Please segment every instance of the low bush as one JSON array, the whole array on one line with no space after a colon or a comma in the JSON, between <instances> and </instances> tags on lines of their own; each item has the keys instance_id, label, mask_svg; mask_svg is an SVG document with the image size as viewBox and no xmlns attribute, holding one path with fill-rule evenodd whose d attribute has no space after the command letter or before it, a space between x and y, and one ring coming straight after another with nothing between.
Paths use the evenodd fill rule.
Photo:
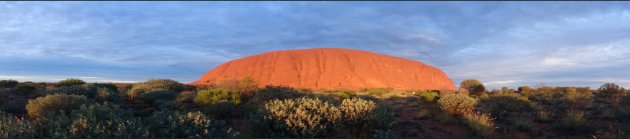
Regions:
<instances>
[{"instance_id":1,"label":"low bush","mask_svg":"<svg viewBox=\"0 0 630 139\"><path fill-rule=\"evenodd\" d=\"M535 89L534 89L529 86L522 86L518 88L517 91L520 94L526 96L528 96L534 93L535 93Z\"/></svg>"},{"instance_id":2,"label":"low bush","mask_svg":"<svg viewBox=\"0 0 630 139\"><path fill-rule=\"evenodd\" d=\"M0 80L0 88L12 88L16 86L18 83L19 85L19 82L15 80Z\"/></svg>"},{"instance_id":3,"label":"low bush","mask_svg":"<svg viewBox=\"0 0 630 139\"><path fill-rule=\"evenodd\" d=\"M477 113L471 112L472 113L467 113L463 115L464 121L468 127L472 129L476 135L478 135L484 137L490 137L493 133L496 127L494 123L493 118L491 118L490 114Z\"/></svg>"},{"instance_id":4,"label":"low bush","mask_svg":"<svg viewBox=\"0 0 630 139\"><path fill-rule=\"evenodd\" d=\"M419 95L422 99L425 102L432 103L439 99L439 95L438 92L430 91L421 91L419 94Z\"/></svg>"},{"instance_id":5,"label":"low bush","mask_svg":"<svg viewBox=\"0 0 630 139\"><path fill-rule=\"evenodd\" d=\"M566 87L565 95L561 98L559 98L560 103L561 107L565 109L566 110L584 110L590 108L593 102L592 99L593 94L589 91L585 92L579 92L573 87L568 87L567 89Z\"/></svg>"},{"instance_id":6,"label":"low bush","mask_svg":"<svg viewBox=\"0 0 630 139\"><path fill-rule=\"evenodd\" d=\"M377 106L377 104L372 101L356 98L351 99L344 99L338 107L341 112L341 123L346 130L354 137L360 138L379 137L393 137L393 135L382 134L381 132L391 130L395 120L394 116L386 109L382 107Z\"/></svg>"},{"instance_id":7,"label":"low bush","mask_svg":"<svg viewBox=\"0 0 630 139\"><path fill-rule=\"evenodd\" d=\"M389 93L393 91L393 89L387 88L371 88L369 89L365 89L364 92L370 95L377 96L381 97L382 96L385 94Z\"/></svg>"},{"instance_id":8,"label":"low bush","mask_svg":"<svg viewBox=\"0 0 630 139\"><path fill-rule=\"evenodd\" d=\"M372 101L357 98L349 99L345 99L337 106L331 103L322 101L317 98L308 98L304 97L297 99L273 100L266 103L264 109L250 116L247 120L250 126L254 137L298 137L302 138L323 137L332 137L338 131L347 132L354 137L366 138L373 137L393 137L394 132L392 128L395 121L393 116L387 109L380 107Z\"/></svg>"},{"instance_id":9,"label":"low bush","mask_svg":"<svg viewBox=\"0 0 630 139\"><path fill-rule=\"evenodd\" d=\"M89 102L85 96L74 95L60 94L53 94L37 98L33 100L29 100L26 106L26 109L29 116L34 117L39 117L46 116L50 112L55 111L62 110L66 112L70 112L78 108L83 104L87 104Z\"/></svg>"},{"instance_id":10,"label":"low bush","mask_svg":"<svg viewBox=\"0 0 630 139\"><path fill-rule=\"evenodd\" d=\"M345 91L336 92L335 91L334 96L341 99L348 99L355 96L356 94L356 92L347 90Z\"/></svg>"},{"instance_id":11,"label":"low bush","mask_svg":"<svg viewBox=\"0 0 630 139\"><path fill-rule=\"evenodd\" d=\"M621 107L617 107L616 114L615 114L617 118L623 121L630 121L630 95L626 95L620 99L619 106L623 106Z\"/></svg>"},{"instance_id":12,"label":"low bush","mask_svg":"<svg viewBox=\"0 0 630 139\"><path fill-rule=\"evenodd\" d=\"M95 98L97 94L97 92L91 92L87 90L82 86L80 85L74 85L70 86L62 86L55 89L49 90L47 90L47 94L59 94L78 95L82 95L87 97L88 98Z\"/></svg>"},{"instance_id":13,"label":"low bush","mask_svg":"<svg viewBox=\"0 0 630 139\"><path fill-rule=\"evenodd\" d=\"M145 82L134 84L132 90L138 89L142 89L146 91L169 90L176 92L180 92L184 90L184 85L176 81L168 79L152 79Z\"/></svg>"},{"instance_id":14,"label":"low bush","mask_svg":"<svg viewBox=\"0 0 630 139\"><path fill-rule=\"evenodd\" d=\"M439 104L441 109L448 113L452 114L461 115L463 114L472 112L473 109L476 103L475 99L463 94L452 94L440 98L438 101L438 105Z\"/></svg>"},{"instance_id":15,"label":"low bush","mask_svg":"<svg viewBox=\"0 0 630 139\"><path fill-rule=\"evenodd\" d=\"M69 128L70 133L73 137L82 138L131 138L144 137L148 136L148 132L143 126L140 120L136 119L131 116L131 112L121 109L116 105L111 105L107 104L97 104L81 107L77 112L73 114L75 118Z\"/></svg>"},{"instance_id":16,"label":"low bush","mask_svg":"<svg viewBox=\"0 0 630 139\"><path fill-rule=\"evenodd\" d=\"M92 83L88 84L84 84L83 87L87 89L86 90L90 91L94 91L95 92L99 90L97 89L105 88L115 92L118 93L118 87L116 85L109 83Z\"/></svg>"},{"instance_id":17,"label":"low bush","mask_svg":"<svg viewBox=\"0 0 630 139\"><path fill-rule=\"evenodd\" d=\"M216 103L224 101L228 101L237 104L241 103L240 97L240 93L238 92L232 91L225 89L211 89L207 90L198 91L193 101L195 104L207 106Z\"/></svg>"},{"instance_id":18,"label":"low bush","mask_svg":"<svg viewBox=\"0 0 630 139\"><path fill-rule=\"evenodd\" d=\"M184 138L199 137L203 138L214 137L233 137L239 134L239 133L232 129L225 126L223 121L213 120L209 118L200 112L195 112L181 113L177 111L158 111L149 116L145 121L148 125L150 132L151 137L162 138Z\"/></svg>"},{"instance_id":19,"label":"low bush","mask_svg":"<svg viewBox=\"0 0 630 139\"><path fill-rule=\"evenodd\" d=\"M57 81L57 86L67 86L82 85L87 83L82 80L74 78L70 78L68 79L62 80L58 82Z\"/></svg>"},{"instance_id":20,"label":"low bush","mask_svg":"<svg viewBox=\"0 0 630 139\"><path fill-rule=\"evenodd\" d=\"M536 121L541 122L551 122L553 119L553 113L549 111L537 111L535 114Z\"/></svg>"},{"instance_id":21,"label":"low bush","mask_svg":"<svg viewBox=\"0 0 630 139\"><path fill-rule=\"evenodd\" d=\"M248 105L237 105L231 102L225 101L223 102L219 102L205 107L204 109L204 113L205 113L212 117L216 119L239 119L246 118L246 116L250 114L255 112L257 109L257 107Z\"/></svg>"},{"instance_id":22,"label":"low bush","mask_svg":"<svg viewBox=\"0 0 630 139\"><path fill-rule=\"evenodd\" d=\"M562 119L556 123L552 125L556 132L562 134L572 135L579 134L586 134L590 133L590 129L588 126L588 122L582 111L570 111L566 113Z\"/></svg>"},{"instance_id":23,"label":"low bush","mask_svg":"<svg viewBox=\"0 0 630 139\"><path fill-rule=\"evenodd\" d=\"M146 82L138 83L134 84L132 88L127 93L128 97L132 100L135 100L141 97L146 92L168 90L179 93L180 92L184 90L184 85L176 81L167 79L151 79Z\"/></svg>"},{"instance_id":24,"label":"low bush","mask_svg":"<svg viewBox=\"0 0 630 139\"><path fill-rule=\"evenodd\" d=\"M97 92L98 92L96 98L97 101L103 103L103 102L118 103L122 102L124 99L124 95L119 93L116 91L109 88L99 88Z\"/></svg>"},{"instance_id":25,"label":"low bush","mask_svg":"<svg viewBox=\"0 0 630 139\"><path fill-rule=\"evenodd\" d=\"M18 94L22 94L24 95L34 93L37 88L37 84L30 82L24 82L26 83L21 83L17 84L14 88L16 93Z\"/></svg>"},{"instance_id":26,"label":"low bush","mask_svg":"<svg viewBox=\"0 0 630 139\"><path fill-rule=\"evenodd\" d=\"M258 84L254 79L250 77L245 77L247 78L239 79L227 79L218 81L213 84L212 88L226 89L229 90L234 91L246 95L242 97L250 97L257 89L258 91Z\"/></svg>"},{"instance_id":27,"label":"low bush","mask_svg":"<svg viewBox=\"0 0 630 139\"><path fill-rule=\"evenodd\" d=\"M517 130L528 132L534 131L533 121L526 117L514 117L516 118L512 118L510 122Z\"/></svg>"},{"instance_id":28,"label":"low bush","mask_svg":"<svg viewBox=\"0 0 630 139\"><path fill-rule=\"evenodd\" d=\"M2 100L0 97L0 111L3 111L8 113L17 114L22 114L26 112L25 107L26 103L22 100L10 99L6 99Z\"/></svg>"},{"instance_id":29,"label":"low bush","mask_svg":"<svg viewBox=\"0 0 630 139\"><path fill-rule=\"evenodd\" d=\"M142 94L142 100L143 100L148 103L152 103L158 100L170 101L175 100L178 94L179 93L168 90L155 90L157 91L152 91L146 92Z\"/></svg>"},{"instance_id":30,"label":"low bush","mask_svg":"<svg viewBox=\"0 0 630 139\"><path fill-rule=\"evenodd\" d=\"M273 100L265 103L264 110L248 118L248 122L252 130L250 133L252 133L254 137L298 137L302 138L327 137L331 135L334 131L335 124L341 117L341 113L339 109L328 103L322 101L317 98L301 98L293 100L291 99L279 100Z\"/></svg>"},{"instance_id":31,"label":"low bush","mask_svg":"<svg viewBox=\"0 0 630 139\"><path fill-rule=\"evenodd\" d=\"M133 117L130 111L121 109L118 105L114 105L107 103L101 104L86 105L82 105L78 110L73 111L70 115L66 116L65 114L54 114L42 120L43 133L50 133L45 137L66 138L130 138L147 137L149 134L148 130L144 128L140 120Z\"/></svg>"},{"instance_id":32,"label":"low bush","mask_svg":"<svg viewBox=\"0 0 630 139\"><path fill-rule=\"evenodd\" d=\"M482 99L477 103L480 107L481 111L492 114L493 116L498 117L504 119L508 118L509 114L514 113L526 113L532 111L533 109L529 100L525 97L514 93L506 94L494 95L487 97L489 98Z\"/></svg>"},{"instance_id":33,"label":"low bush","mask_svg":"<svg viewBox=\"0 0 630 139\"><path fill-rule=\"evenodd\" d=\"M37 132L35 123L32 122L24 118L20 118L12 115L10 114L6 114L0 111L0 138L32 138Z\"/></svg>"},{"instance_id":34,"label":"low bush","mask_svg":"<svg viewBox=\"0 0 630 139\"><path fill-rule=\"evenodd\" d=\"M301 91L290 87L282 86L273 86L267 85L266 87L257 91L256 92L253 97L249 100L249 103L251 103L254 105L262 105L267 101L275 99L291 99L303 97L307 95L307 93Z\"/></svg>"}]
</instances>

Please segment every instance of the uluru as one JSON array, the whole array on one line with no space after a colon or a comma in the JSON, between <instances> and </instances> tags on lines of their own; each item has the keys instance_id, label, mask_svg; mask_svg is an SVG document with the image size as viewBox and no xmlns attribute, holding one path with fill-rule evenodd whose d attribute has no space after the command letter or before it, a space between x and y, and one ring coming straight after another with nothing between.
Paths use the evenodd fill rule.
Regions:
<instances>
[{"instance_id":1,"label":"uluru","mask_svg":"<svg viewBox=\"0 0 630 139\"><path fill-rule=\"evenodd\" d=\"M204 74L200 79L192 84L210 84L225 79L240 79L248 77L253 78L262 87L268 85L279 85L300 88L307 88L317 90L331 90L354 89L377 88L392 88L398 90L439 90L444 89L455 90L455 86L446 74L439 69L425 64L418 61L360 50L333 48L316 48L312 49L305 49L274 51L236 59L222 64Z\"/></svg>"}]
</instances>

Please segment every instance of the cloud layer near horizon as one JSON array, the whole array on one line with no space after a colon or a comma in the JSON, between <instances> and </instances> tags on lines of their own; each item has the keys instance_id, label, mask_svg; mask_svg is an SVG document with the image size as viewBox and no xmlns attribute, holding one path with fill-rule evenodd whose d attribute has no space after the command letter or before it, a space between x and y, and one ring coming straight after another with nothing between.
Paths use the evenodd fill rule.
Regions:
<instances>
[{"instance_id":1,"label":"cloud layer near horizon","mask_svg":"<svg viewBox=\"0 0 630 139\"><path fill-rule=\"evenodd\" d=\"M492 87L546 84L596 87L606 82L613 82L630 87L630 79L624 76L630 75L630 21L630 3L626 2L0 2L0 79L10 79L41 81L54 81L69 77L77 77L96 82L126 82L141 81L153 78L169 78L184 82L194 81L207 70L229 60L249 55L275 50L326 47L359 49L413 59L441 68L457 83L464 79L475 78Z\"/></svg>"}]
</instances>

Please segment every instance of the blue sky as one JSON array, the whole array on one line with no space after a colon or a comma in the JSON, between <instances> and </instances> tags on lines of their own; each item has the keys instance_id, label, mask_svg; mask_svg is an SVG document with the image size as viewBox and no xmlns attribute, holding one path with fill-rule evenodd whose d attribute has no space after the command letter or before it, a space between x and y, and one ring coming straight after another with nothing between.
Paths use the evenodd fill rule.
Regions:
<instances>
[{"instance_id":1,"label":"blue sky","mask_svg":"<svg viewBox=\"0 0 630 139\"><path fill-rule=\"evenodd\" d=\"M71 77L79 78L92 82L125 82L142 81L152 78L169 78L184 82L194 81L209 69L232 59L275 50L327 47L359 49L417 60L444 70L456 84L465 79L474 78L486 83L490 88L504 86L514 87L522 85L585 86L597 87L605 82L614 82L630 88L630 2L624 2L0 2L0 79L9 79L39 81L55 81Z\"/></svg>"}]
</instances>

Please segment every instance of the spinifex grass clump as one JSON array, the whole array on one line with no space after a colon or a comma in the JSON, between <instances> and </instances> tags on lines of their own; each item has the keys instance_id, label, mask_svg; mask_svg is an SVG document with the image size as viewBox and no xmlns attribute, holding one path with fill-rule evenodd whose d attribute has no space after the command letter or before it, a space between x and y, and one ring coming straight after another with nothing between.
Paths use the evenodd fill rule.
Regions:
<instances>
[{"instance_id":1,"label":"spinifex grass clump","mask_svg":"<svg viewBox=\"0 0 630 139\"><path fill-rule=\"evenodd\" d=\"M490 114L477 113L471 112L472 113L467 113L463 115L464 121L468 127L472 129L476 135L482 136L484 137L488 137L492 135L496 127Z\"/></svg>"}]
</instances>

